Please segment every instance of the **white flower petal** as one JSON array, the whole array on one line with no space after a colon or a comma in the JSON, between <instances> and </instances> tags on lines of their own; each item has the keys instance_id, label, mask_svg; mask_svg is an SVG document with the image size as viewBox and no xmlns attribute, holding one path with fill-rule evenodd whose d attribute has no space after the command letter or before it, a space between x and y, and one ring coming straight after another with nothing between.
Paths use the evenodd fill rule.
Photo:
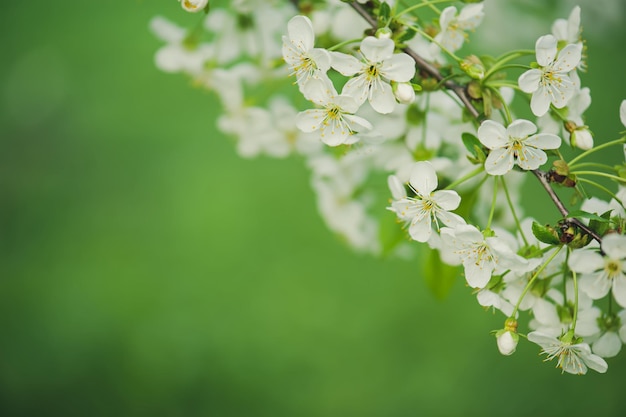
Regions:
<instances>
[{"instance_id":1,"label":"white flower petal","mask_svg":"<svg viewBox=\"0 0 626 417\"><path fill-rule=\"evenodd\" d=\"M621 102L620 109L620 119L622 124L626 127L626 100L624 100Z\"/></svg>"},{"instance_id":2,"label":"white flower petal","mask_svg":"<svg viewBox=\"0 0 626 417\"><path fill-rule=\"evenodd\" d=\"M395 97L392 90L391 85L383 81L380 85L381 89L373 90L370 95L369 103L376 112L383 114L387 114L391 113L395 109L396 103Z\"/></svg>"},{"instance_id":3,"label":"white flower petal","mask_svg":"<svg viewBox=\"0 0 626 417\"><path fill-rule=\"evenodd\" d=\"M579 63L581 59L582 49L582 44L569 44L560 51L558 57L553 66L556 71L563 72L568 72L576 68Z\"/></svg>"},{"instance_id":4,"label":"white flower petal","mask_svg":"<svg viewBox=\"0 0 626 417\"><path fill-rule=\"evenodd\" d=\"M394 41L389 38L377 38L372 36L368 36L361 41L360 49L367 60L373 63L379 63L391 57L395 47Z\"/></svg>"},{"instance_id":5,"label":"white flower petal","mask_svg":"<svg viewBox=\"0 0 626 417\"><path fill-rule=\"evenodd\" d=\"M604 333L600 338L593 343L592 348L593 352L597 355L604 358L608 358L616 356L620 351L622 346L622 342L618 334L609 330L608 332Z\"/></svg>"},{"instance_id":6,"label":"white flower petal","mask_svg":"<svg viewBox=\"0 0 626 417\"><path fill-rule=\"evenodd\" d=\"M540 117L547 113L548 110L552 101L552 96L550 91L547 87L540 86L532 95L530 106L532 111L534 115Z\"/></svg>"},{"instance_id":7,"label":"white flower petal","mask_svg":"<svg viewBox=\"0 0 626 417\"><path fill-rule=\"evenodd\" d=\"M436 173L430 162L426 161L421 161L415 163L411 171L409 182L418 195L426 197L429 197L432 192L437 188L438 182Z\"/></svg>"},{"instance_id":8,"label":"white flower petal","mask_svg":"<svg viewBox=\"0 0 626 417\"><path fill-rule=\"evenodd\" d=\"M533 134L537 131L537 127L531 122L527 120L523 119L518 119L513 122L507 127L506 132L511 138L520 139L524 138Z\"/></svg>"},{"instance_id":9,"label":"white flower petal","mask_svg":"<svg viewBox=\"0 0 626 417\"><path fill-rule=\"evenodd\" d=\"M485 169L488 174L493 175L503 175L507 173L512 169L514 164L514 160L513 153L508 150L509 149L501 148L499 149L495 149L490 152L485 162Z\"/></svg>"},{"instance_id":10,"label":"white flower petal","mask_svg":"<svg viewBox=\"0 0 626 417\"><path fill-rule=\"evenodd\" d=\"M452 190L439 190L434 192L432 198L438 206L447 211L456 210L460 204L461 198L457 192Z\"/></svg>"},{"instance_id":11,"label":"white flower petal","mask_svg":"<svg viewBox=\"0 0 626 417\"><path fill-rule=\"evenodd\" d=\"M569 257L568 262L568 266L573 270L579 273L583 273L588 274L592 273L604 267L604 262L603 258L599 253L584 249L580 250L574 251L573 255Z\"/></svg>"},{"instance_id":12,"label":"white flower petal","mask_svg":"<svg viewBox=\"0 0 626 417\"><path fill-rule=\"evenodd\" d=\"M586 293L590 297L595 300L606 296L611 288L611 281L607 277L602 274L597 273L595 274L586 274L581 276L579 280L579 285L580 289Z\"/></svg>"},{"instance_id":13,"label":"white flower petal","mask_svg":"<svg viewBox=\"0 0 626 417\"><path fill-rule=\"evenodd\" d=\"M400 200L406 198L406 191L403 183L394 175L390 175L388 178L388 186L395 201L396 200Z\"/></svg>"},{"instance_id":14,"label":"white flower petal","mask_svg":"<svg viewBox=\"0 0 626 417\"><path fill-rule=\"evenodd\" d=\"M602 243L602 249L606 254L609 258L617 260L626 258L626 235L610 234L603 238Z\"/></svg>"},{"instance_id":15,"label":"white flower petal","mask_svg":"<svg viewBox=\"0 0 626 417\"><path fill-rule=\"evenodd\" d=\"M419 242L427 242L430 238L432 234L431 217L430 215L427 215L417 221L413 221L409 228L409 233L411 238Z\"/></svg>"},{"instance_id":16,"label":"white flower petal","mask_svg":"<svg viewBox=\"0 0 626 417\"><path fill-rule=\"evenodd\" d=\"M480 142L488 148L493 149L502 148L506 146L508 142L508 137L506 128L500 123L491 120L487 120L482 123L477 132L477 136Z\"/></svg>"},{"instance_id":17,"label":"white flower petal","mask_svg":"<svg viewBox=\"0 0 626 417\"><path fill-rule=\"evenodd\" d=\"M444 9L441 13L439 20L441 30L444 31L454 19L456 15L457 11L456 7L452 6L449 6Z\"/></svg>"},{"instance_id":18,"label":"white flower petal","mask_svg":"<svg viewBox=\"0 0 626 417\"><path fill-rule=\"evenodd\" d=\"M288 33L290 41L298 48L303 51L307 51L313 48L314 44L314 33L311 21L308 17L299 15L292 18L288 23Z\"/></svg>"},{"instance_id":19,"label":"white flower petal","mask_svg":"<svg viewBox=\"0 0 626 417\"><path fill-rule=\"evenodd\" d=\"M626 307L626 278L623 274L614 278L613 279L613 285L612 287L613 291L613 295L618 304L623 307Z\"/></svg>"},{"instance_id":20,"label":"white flower petal","mask_svg":"<svg viewBox=\"0 0 626 417\"><path fill-rule=\"evenodd\" d=\"M320 109L310 109L299 113L296 117L296 125L301 131L306 132L312 132L320 128L325 116L325 111Z\"/></svg>"},{"instance_id":21,"label":"white flower petal","mask_svg":"<svg viewBox=\"0 0 626 417\"><path fill-rule=\"evenodd\" d=\"M534 135L528 138L524 143L526 145L542 149L556 149L560 147L561 143L561 138L553 134L542 133L540 134Z\"/></svg>"},{"instance_id":22,"label":"white flower petal","mask_svg":"<svg viewBox=\"0 0 626 417\"><path fill-rule=\"evenodd\" d=\"M495 265L491 262L486 261L484 262L478 263L473 260L470 260L463 262L465 273L466 280L469 286L473 288L484 288L488 283L491 278L492 273Z\"/></svg>"},{"instance_id":23,"label":"white flower petal","mask_svg":"<svg viewBox=\"0 0 626 417\"><path fill-rule=\"evenodd\" d=\"M525 146L518 152L516 160L517 164L521 169L527 170L533 170L538 168L542 165L547 162L547 155L543 150L535 148L529 146Z\"/></svg>"},{"instance_id":24,"label":"white flower petal","mask_svg":"<svg viewBox=\"0 0 626 417\"><path fill-rule=\"evenodd\" d=\"M526 93L532 93L536 91L539 87L540 82L542 74L542 71L538 69L530 69L521 75L518 80L518 84L521 90Z\"/></svg>"},{"instance_id":25,"label":"white flower petal","mask_svg":"<svg viewBox=\"0 0 626 417\"><path fill-rule=\"evenodd\" d=\"M546 35L539 38L536 42L535 48L536 52L537 63L543 67L547 66L553 62L556 56L557 52L557 39L552 35Z\"/></svg>"},{"instance_id":26,"label":"white flower petal","mask_svg":"<svg viewBox=\"0 0 626 417\"><path fill-rule=\"evenodd\" d=\"M392 56L384 61L380 67L381 74L386 78L398 82L409 82L414 76L416 71L415 62L410 56L404 53L399 53Z\"/></svg>"},{"instance_id":27,"label":"white flower petal","mask_svg":"<svg viewBox=\"0 0 626 417\"><path fill-rule=\"evenodd\" d=\"M340 73L345 76L351 76L359 72L363 68L363 64L356 58L354 56L338 52L330 52L331 62L331 66Z\"/></svg>"}]
</instances>

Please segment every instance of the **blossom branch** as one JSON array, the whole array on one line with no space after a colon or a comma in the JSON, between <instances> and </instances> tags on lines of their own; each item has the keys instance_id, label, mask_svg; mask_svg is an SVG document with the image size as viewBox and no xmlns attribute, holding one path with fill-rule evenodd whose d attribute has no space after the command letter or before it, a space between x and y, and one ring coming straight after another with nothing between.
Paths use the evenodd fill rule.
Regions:
<instances>
[{"instance_id":1,"label":"blossom branch","mask_svg":"<svg viewBox=\"0 0 626 417\"><path fill-rule=\"evenodd\" d=\"M472 117L478 120L480 119L480 114L471 102L471 101L466 91L466 87L458 84L451 80L447 80L441 84L447 89L452 91L460 100ZM406 47L402 50L414 60L418 69L428 74L440 82L444 80L444 76L440 72L434 65L425 60L409 47ZM349 5L366 20L374 29L378 28L377 22L362 5L356 2L353 2Z\"/></svg>"},{"instance_id":2,"label":"blossom branch","mask_svg":"<svg viewBox=\"0 0 626 417\"><path fill-rule=\"evenodd\" d=\"M532 171L539 181L563 217L568 221L574 224L589 235L599 243L602 243L602 238L578 219L569 217L569 212L551 186L545 172L537 169ZM458 84L451 80L447 80L441 84L447 89L450 90L458 97L472 117L480 122L480 113L472 103L467 93L465 86ZM433 77L438 81L443 81L444 77L441 73L435 66L424 59L409 47L407 47L402 50L413 59L419 69ZM349 5L370 24L375 29L379 28L377 21L360 3L353 2Z\"/></svg>"},{"instance_id":3,"label":"blossom branch","mask_svg":"<svg viewBox=\"0 0 626 417\"><path fill-rule=\"evenodd\" d=\"M537 178L546 192L547 192L553 202L565 220L574 224L590 236L599 243L602 244L602 238L598 234L583 223L578 219L569 217L569 212L551 186L546 173L538 169L536 169L531 171Z\"/></svg>"}]
</instances>

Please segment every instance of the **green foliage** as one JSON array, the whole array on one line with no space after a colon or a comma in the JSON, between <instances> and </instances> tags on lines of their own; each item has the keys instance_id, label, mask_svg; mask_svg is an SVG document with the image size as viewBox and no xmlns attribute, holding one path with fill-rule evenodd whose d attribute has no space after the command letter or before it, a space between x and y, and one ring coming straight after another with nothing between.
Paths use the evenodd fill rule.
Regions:
<instances>
[{"instance_id":1,"label":"green foliage","mask_svg":"<svg viewBox=\"0 0 626 417\"><path fill-rule=\"evenodd\" d=\"M445 299L449 294L455 281L460 275L460 268L457 266L451 266L442 262L438 252L425 246L420 249L420 257L421 273L430 291L439 300Z\"/></svg>"},{"instance_id":2,"label":"green foliage","mask_svg":"<svg viewBox=\"0 0 626 417\"><path fill-rule=\"evenodd\" d=\"M549 226L544 226L534 221L532 224L532 231L534 236L541 242L551 245L560 245L561 243L559 236L556 230Z\"/></svg>"}]
</instances>

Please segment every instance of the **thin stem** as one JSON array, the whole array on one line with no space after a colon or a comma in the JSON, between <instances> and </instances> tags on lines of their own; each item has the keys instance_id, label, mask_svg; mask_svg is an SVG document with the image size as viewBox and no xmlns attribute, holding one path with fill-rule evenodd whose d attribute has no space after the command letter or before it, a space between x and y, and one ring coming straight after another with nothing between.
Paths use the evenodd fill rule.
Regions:
<instances>
[{"instance_id":1,"label":"thin stem","mask_svg":"<svg viewBox=\"0 0 626 417\"><path fill-rule=\"evenodd\" d=\"M453 182L444 188L446 190L451 189L474 177L478 175L484 171L484 167L485 166L481 165L473 171L467 174L461 178Z\"/></svg>"},{"instance_id":2,"label":"thin stem","mask_svg":"<svg viewBox=\"0 0 626 417\"><path fill-rule=\"evenodd\" d=\"M515 318L515 317L523 299L531 288L537 278L540 274L552 261L558 254L563 247L564 246L559 246L554 252L540 267L532 276L529 281L526 285L515 306L513 311L510 316L511 318Z\"/></svg>"},{"instance_id":3,"label":"thin stem","mask_svg":"<svg viewBox=\"0 0 626 417\"><path fill-rule=\"evenodd\" d=\"M423 2L422 3L411 6L404 10L396 14L394 17L395 18L399 17L407 13L409 13L419 8L427 6L432 9L438 14L440 14L440 11L436 8L433 7L434 4L443 3L449 3L453 1L451 0L437 0L429 1L423 0Z\"/></svg>"},{"instance_id":4,"label":"thin stem","mask_svg":"<svg viewBox=\"0 0 626 417\"><path fill-rule=\"evenodd\" d=\"M498 178L494 176L494 190L492 200L491 207L488 220L486 227L486 229L490 229L492 221L494 216L497 198L498 184L497 179Z\"/></svg>"},{"instance_id":5,"label":"thin stem","mask_svg":"<svg viewBox=\"0 0 626 417\"><path fill-rule=\"evenodd\" d=\"M599 163L589 162L585 162L587 163L582 163L574 165L569 165L569 171L582 168L599 168L608 170L612 171L616 170L611 166L605 164Z\"/></svg>"},{"instance_id":6,"label":"thin stem","mask_svg":"<svg viewBox=\"0 0 626 417\"><path fill-rule=\"evenodd\" d=\"M618 176L602 172L592 171L574 171L576 172L571 172L571 174L576 175L593 175L608 178L616 181L622 183L626 183L626 179L623 178Z\"/></svg>"},{"instance_id":7,"label":"thin stem","mask_svg":"<svg viewBox=\"0 0 626 417\"><path fill-rule=\"evenodd\" d=\"M576 271L572 270L571 269L572 274L574 290L574 309L571 329L575 334L576 323L577 325L578 307L579 298L578 289L578 285Z\"/></svg>"},{"instance_id":8,"label":"thin stem","mask_svg":"<svg viewBox=\"0 0 626 417\"><path fill-rule=\"evenodd\" d=\"M519 231L525 246L530 246L522 228L514 206L509 194L505 179L501 176L501 181L503 189L505 193L506 199L517 227Z\"/></svg>"},{"instance_id":9,"label":"thin stem","mask_svg":"<svg viewBox=\"0 0 626 417\"><path fill-rule=\"evenodd\" d=\"M341 42L331 47L327 48L328 51L334 51L346 45L353 43L361 42L362 40L362 38L355 38L357 39L353 39Z\"/></svg>"},{"instance_id":10,"label":"thin stem","mask_svg":"<svg viewBox=\"0 0 626 417\"><path fill-rule=\"evenodd\" d=\"M535 53L535 51L526 50L524 51L516 51L506 55L501 58L489 69L485 75L484 79L488 78L495 73L495 72L504 68L506 63L517 58L527 55L531 55Z\"/></svg>"},{"instance_id":11,"label":"thin stem","mask_svg":"<svg viewBox=\"0 0 626 417\"><path fill-rule=\"evenodd\" d=\"M531 69L531 67L527 65L519 64L510 64L506 65L503 65L497 68L500 71L506 69L511 69L515 68L522 69L527 69L525 70ZM493 66L485 75L483 78L483 82L485 81L490 77L496 73L492 72Z\"/></svg>"},{"instance_id":12,"label":"thin stem","mask_svg":"<svg viewBox=\"0 0 626 417\"><path fill-rule=\"evenodd\" d=\"M408 28L414 31L422 36L431 42L435 44L443 51L447 54L453 59L458 62L459 62L463 61L458 56L443 46L437 41L435 39L419 28L412 25L407 25L407 29Z\"/></svg>"},{"instance_id":13,"label":"thin stem","mask_svg":"<svg viewBox=\"0 0 626 417\"><path fill-rule=\"evenodd\" d=\"M621 139L614 140L597 146L586 151L569 161L568 165L573 165L580 160L589 155L592 153L605 148L608 147L619 144L623 144L626 142L626 138L619 138Z\"/></svg>"},{"instance_id":14,"label":"thin stem","mask_svg":"<svg viewBox=\"0 0 626 417\"><path fill-rule=\"evenodd\" d=\"M509 107L508 106L502 96L499 90L495 89L491 89L492 92L497 96L501 103L504 110L507 121L507 125L512 123L512 118Z\"/></svg>"},{"instance_id":15,"label":"thin stem","mask_svg":"<svg viewBox=\"0 0 626 417\"><path fill-rule=\"evenodd\" d=\"M589 184L590 185L594 186L608 194L610 197L617 201L620 205L624 206L624 205L621 199L617 197L617 195L602 185L590 180L583 178L577 178L577 181Z\"/></svg>"}]
</instances>

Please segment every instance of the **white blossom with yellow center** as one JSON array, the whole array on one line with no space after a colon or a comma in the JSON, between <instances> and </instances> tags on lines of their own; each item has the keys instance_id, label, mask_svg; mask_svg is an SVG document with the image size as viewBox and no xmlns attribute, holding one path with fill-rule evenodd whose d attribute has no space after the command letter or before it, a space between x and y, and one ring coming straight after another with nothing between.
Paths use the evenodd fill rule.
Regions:
<instances>
[{"instance_id":1,"label":"white blossom with yellow center","mask_svg":"<svg viewBox=\"0 0 626 417\"><path fill-rule=\"evenodd\" d=\"M537 169L547 161L547 156L543 149L557 149L561 144L560 137L549 133L534 134L538 129L532 122L522 119L517 119L506 128L501 124L491 120L484 121L478 129L477 136L481 143L491 150L485 162L485 171L492 175L504 175L512 169L514 164L525 170Z\"/></svg>"},{"instance_id":2,"label":"white blossom with yellow center","mask_svg":"<svg viewBox=\"0 0 626 417\"><path fill-rule=\"evenodd\" d=\"M399 190L397 177L392 176L389 180L390 189L395 198L389 209L397 214L398 218L410 225L408 230L412 239L421 242L426 242L431 239L433 223L439 231L439 222L451 227L465 223L461 217L448 211L455 210L459 206L461 198L454 190L436 190L438 183L436 172L429 161L416 162L411 171L409 185L415 193L415 197L408 197Z\"/></svg>"},{"instance_id":3,"label":"white blossom with yellow center","mask_svg":"<svg viewBox=\"0 0 626 417\"><path fill-rule=\"evenodd\" d=\"M330 67L330 55L325 49L319 48L314 48L315 37L312 23L308 17L299 15L292 18L288 23L288 36L282 36L283 44L282 51L284 60L292 71L291 75L295 75L298 84L302 90L307 82L312 79L317 79L321 77L325 77L327 72Z\"/></svg>"},{"instance_id":4,"label":"white blossom with yellow center","mask_svg":"<svg viewBox=\"0 0 626 417\"><path fill-rule=\"evenodd\" d=\"M581 59L582 51L582 44L569 44L557 53L557 39L552 35L544 35L537 40L535 49L537 62L540 67L531 69L523 73L518 80L519 87L523 92L532 94L530 107L534 115L539 116L546 114L551 104L558 108L564 108L579 88L578 81L575 71Z\"/></svg>"},{"instance_id":5,"label":"white blossom with yellow center","mask_svg":"<svg viewBox=\"0 0 626 417\"><path fill-rule=\"evenodd\" d=\"M605 255L603 257L600 253L590 250L582 250L575 252L574 256L570 256L569 261L569 267L575 271L581 273L579 282L580 288L583 291L593 299L599 299L605 297L611 290L615 299L620 306L626 307L626 235L610 234L603 237L601 248Z\"/></svg>"},{"instance_id":6,"label":"white blossom with yellow center","mask_svg":"<svg viewBox=\"0 0 626 417\"><path fill-rule=\"evenodd\" d=\"M367 100L375 111L382 114L389 114L394 110L396 102L390 82L407 83L415 76L415 63L411 57L404 53L394 53L395 45L394 41L388 38L379 38L368 36L361 42L360 49L362 57L361 62L353 56L337 52L332 53L332 67L345 76L354 76L344 86L342 93L356 98L360 105Z\"/></svg>"}]
</instances>

